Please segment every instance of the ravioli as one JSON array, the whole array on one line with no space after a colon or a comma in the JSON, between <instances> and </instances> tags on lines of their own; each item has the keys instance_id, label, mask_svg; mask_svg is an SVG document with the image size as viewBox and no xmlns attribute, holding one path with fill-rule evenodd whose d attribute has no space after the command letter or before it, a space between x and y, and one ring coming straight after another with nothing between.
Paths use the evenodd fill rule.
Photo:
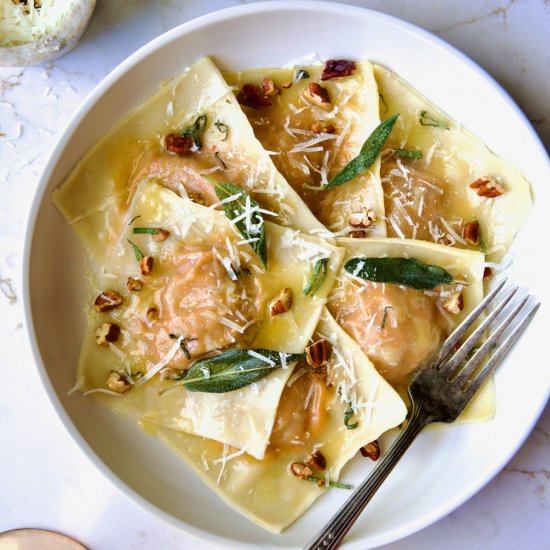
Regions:
<instances>
[{"instance_id":1,"label":"ravioli","mask_svg":"<svg viewBox=\"0 0 550 550\"><path fill-rule=\"evenodd\" d=\"M310 66L293 69L257 69L224 74L228 83L237 88L236 93L258 139L266 149L272 152L272 159L278 169L315 215L333 234L344 235L353 232L366 236L385 236L384 202L379 173L380 164L378 159L372 167L341 187L321 190L320 186L324 185L358 154L365 141L380 122L378 104L378 91L371 64L365 61L357 63L352 75L320 81L323 66ZM320 106L308 100L310 85L319 85L328 95L329 103ZM349 224L349 217L364 211L369 213L369 227L359 229ZM256 88L263 102L252 100L242 91ZM267 83L271 82L275 88L263 96Z\"/></svg>"},{"instance_id":2,"label":"ravioli","mask_svg":"<svg viewBox=\"0 0 550 550\"><path fill-rule=\"evenodd\" d=\"M413 372L425 365L436 355L443 341L463 319L483 298L484 255L480 252L454 248L421 241L394 239L338 239L338 244L346 249L344 265L352 258L411 258L445 269L454 277L454 282L427 290L419 290L401 285L368 281L342 270L327 305L337 322L355 339L383 377L405 397L407 384ZM490 381L483 388L476 398L461 415L460 420L487 420L494 415L494 386Z\"/></svg>"},{"instance_id":3,"label":"ravioli","mask_svg":"<svg viewBox=\"0 0 550 550\"><path fill-rule=\"evenodd\" d=\"M380 112L383 119L399 112L399 117L382 156L381 175L386 198L385 202L388 236L415 239L482 250L490 261L500 261L510 246L516 234L525 221L532 206L532 193L530 185L518 169L489 150L484 143L452 119L417 91L388 69L375 65L374 72L380 93ZM423 155L418 159L396 156L396 149Z\"/></svg>"},{"instance_id":4,"label":"ravioli","mask_svg":"<svg viewBox=\"0 0 550 550\"><path fill-rule=\"evenodd\" d=\"M152 179L195 201L210 204L217 201L210 180L233 182L248 191L263 207L274 212L273 221L307 232L323 228L275 168L268 153L262 148L229 88L212 62L207 58L202 58L180 76L163 83L158 91L133 110L85 154L53 196L54 202L94 256L98 258L104 256L106 246L115 241L121 230L121 222L137 186L144 179ZM193 126L202 115L206 120L201 139L201 149L187 152L182 157L166 150L166 136Z\"/></svg>"},{"instance_id":5,"label":"ravioli","mask_svg":"<svg viewBox=\"0 0 550 550\"><path fill-rule=\"evenodd\" d=\"M500 158L395 75L368 62L329 61L325 66L250 70L222 75L208 58L201 59L180 76L166 82L87 151L52 198L91 255L86 294L88 327L82 347L75 388L100 400L107 408L134 417L147 433L159 436L225 501L260 526L277 533L295 521L329 486L349 488L340 478L343 467L361 449L403 422L407 413L405 389L412 372L430 362L449 333L482 300L485 260L500 261L531 207L531 188L519 171ZM402 284L361 280L363 265L374 259L390 259L427 266L444 277L422 291ZM488 381L458 419L477 422L493 417L495 402L492 381ZM353 177L338 187L323 187L353 161ZM229 369L217 371L214 362L240 357ZM222 378L240 379L234 387Z\"/></svg>"},{"instance_id":6,"label":"ravioli","mask_svg":"<svg viewBox=\"0 0 550 550\"><path fill-rule=\"evenodd\" d=\"M105 389L108 375L113 369L135 382L130 390L117 397L96 391L110 408L141 416L153 423L205 436L245 450L257 458L262 458L271 430L281 391L292 370L292 363L242 390L219 394L193 392L177 387L160 396L159 392L178 383L172 380L197 357L226 347L263 348L288 353L302 353L316 325L342 259L344 251L318 239L266 222L268 268L264 270L252 249L234 229L223 213L182 198L163 186L146 181L139 186L126 218L124 227L93 296L115 292L122 297L122 305L107 311L90 313L89 330L80 359L80 385L82 390ZM328 258L327 277L314 296L304 296L303 289L317 258ZM295 296L289 312L274 316L269 313L269 302L285 288L290 288ZM105 346L97 346L95 332L104 323L116 324L122 330L122 338ZM143 255L154 258L152 273L141 274L132 246L138 248ZM169 234L165 240L155 241L152 234L134 233L137 223L142 228L161 228ZM165 381L153 380L140 384L159 364ZM139 292L126 289L128 277L143 284ZM176 338L181 336L187 351L187 357Z\"/></svg>"},{"instance_id":7,"label":"ravioli","mask_svg":"<svg viewBox=\"0 0 550 550\"><path fill-rule=\"evenodd\" d=\"M406 415L406 407L398 395L377 372L358 346L334 321L325 309L313 338L325 338L332 347L332 355L328 365L331 387L309 374L310 369L303 367L286 383L277 415L276 425L264 460L258 461L213 441L173 430L153 428L158 436L185 460L202 479L227 503L262 527L277 533L295 521L327 489L312 481L297 478L290 470L291 463L302 463L309 454L317 450L321 452L327 462L327 470L314 472L316 477L323 480L337 481L346 463L356 455L361 447L375 440L383 433L401 423ZM344 423L346 411L352 402L354 409L353 423L357 423L356 429L347 429ZM315 409L321 416L321 420L316 416Z\"/></svg>"}]
</instances>

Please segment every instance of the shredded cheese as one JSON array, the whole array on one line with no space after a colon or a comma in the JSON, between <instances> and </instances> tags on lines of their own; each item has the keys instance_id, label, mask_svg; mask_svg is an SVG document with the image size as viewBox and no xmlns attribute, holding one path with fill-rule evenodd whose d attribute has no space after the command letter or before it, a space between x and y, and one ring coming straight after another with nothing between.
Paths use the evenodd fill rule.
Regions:
<instances>
[{"instance_id":1,"label":"shredded cheese","mask_svg":"<svg viewBox=\"0 0 550 550\"><path fill-rule=\"evenodd\" d=\"M0 2L0 47L20 45L36 41L55 30L61 24L78 0L42 0L40 8L35 8L32 0L25 4L15 4L10 0ZM54 52L60 46L49 46Z\"/></svg>"}]
</instances>

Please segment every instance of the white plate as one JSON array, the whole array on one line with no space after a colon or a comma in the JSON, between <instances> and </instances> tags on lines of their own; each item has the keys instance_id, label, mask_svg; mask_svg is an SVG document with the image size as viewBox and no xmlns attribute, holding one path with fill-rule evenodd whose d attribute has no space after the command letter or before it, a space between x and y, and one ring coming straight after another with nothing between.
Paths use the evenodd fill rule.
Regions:
<instances>
[{"instance_id":1,"label":"white plate","mask_svg":"<svg viewBox=\"0 0 550 550\"><path fill-rule=\"evenodd\" d=\"M84 320L82 313L82 248L50 201L51 193L84 151L122 115L150 94L161 80L176 74L203 55L210 55L224 68L248 68L256 66L279 66L315 50L322 58L369 58L394 70L481 138L495 151L517 164L533 183L537 195L535 208L514 246L515 262L510 275L548 304L549 288L540 258L549 250L541 240L548 230L542 206L550 204L550 165L545 152L529 123L511 99L487 74L458 51L428 33L392 17L356 7L328 3L288 2L246 5L218 12L182 25L151 42L119 66L95 89L70 123L47 164L32 211L25 250L26 306L27 322L41 378L65 426L90 459L122 491L138 503L187 532L220 544L287 548L303 545L348 495L335 489L318 501L302 519L280 536L270 535L228 508L159 442L139 432L133 422L113 415L92 400L65 393L72 386ZM550 321L547 307L543 306L531 326L497 374L497 416L492 422L423 433L397 468L349 535L349 548L368 548L394 541L436 521L473 495L503 467L530 432L548 397L550 386L544 342ZM364 474L365 461L357 460L342 475L356 484Z\"/></svg>"}]
</instances>

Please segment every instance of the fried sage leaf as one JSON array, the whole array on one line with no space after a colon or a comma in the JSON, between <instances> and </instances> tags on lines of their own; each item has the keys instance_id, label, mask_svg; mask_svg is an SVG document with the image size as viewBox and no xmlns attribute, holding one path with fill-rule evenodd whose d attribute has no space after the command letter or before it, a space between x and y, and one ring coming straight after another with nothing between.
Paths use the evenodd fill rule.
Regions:
<instances>
[{"instance_id":1,"label":"fried sage leaf","mask_svg":"<svg viewBox=\"0 0 550 550\"><path fill-rule=\"evenodd\" d=\"M282 366L282 352L260 349L247 350L243 349L232 349L218 355L198 360L192 364L181 384L185 386L187 390L196 392L223 393L240 389L261 379ZM285 354L284 364L291 364L304 357L304 354Z\"/></svg>"},{"instance_id":2,"label":"fried sage leaf","mask_svg":"<svg viewBox=\"0 0 550 550\"><path fill-rule=\"evenodd\" d=\"M404 158L421 159L423 155L422 151L414 149L395 149L394 148L393 153L394 156Z\"/></svg>"},{"instance_id":3,"label":"fried sage leaf","mask_svg":"<svg viewBox=\"0 0 550 550\"><path fill-rule=\"evenodd\" d=\"M182 130L180 135L183 137L190 136L196 149L199 150L202 148L202 137L206 128L207 120L207 115L200 115L195 121L193 125Z\"/></svg>"},{"instance_id":4,"label":"fried sage leaf","mask_svg":"<svg viewBox=\"0 0 550 550\"><path fill-rule=\"evenodd\" d=\"M436 265L428 264L415 258L364 258L358 257L349 260L344 267L347 272L360 278L376 282L397 284L421 290L428 290L443 284L450 284L455 279L448 271Z\"/></svg>"},{"instance_id":5,"label":"fried sage leaf","mask_svg":"<svg viewBox=\"0 0 550 550\"><path fill-rule=\"evenodd\" d=\"M441 128L448 130L450 129L448 125L444 122L434 118L428 114L428 111L424 110L420 114L419 121L422 126L430 126L434 127Z\"/></svg>"},{"instance_id":6,"label":"fried sage leaf","mask_svg":"<svg viewBox=\"0 0 550 550\"><path fill-rule=\"evenodd\" d=\"M262 264L267 268L267 246L265 236L265 227L263 218L258 203L244 190L230 183L215 182L214 187L215 193L219 200L223 201L234 197L232 200L223 204L224 211L227 218L233 223L244 238L249 241L250 245L258 256Z\"/></svg>"},{"instance_id":7,"label":"fried sage leaf","mask_svg":"<svg viewBox=\"0 0 550 550\"><path fill-rule=\"evenodd\" d=\"M305 296L315 294L322 285L326 278L328 270L328 266L329 258L322 258L316 262L311 276L303 290Z\"/></svg>"},{"instance_id":8,"label":"fried sage leaf","mask_svg":"<svg viewBox=\"0 0 550 550\"><path fill-rule=\"evenodd\" d=\"M372 166L378 157L399 115L400 114L396 114L381 123L371 134L367 139L361 149L359 154L353 159L322 188L326 189L339 186L351 180Z\"/></svg>"},{"instance_id":9,"label":"fried sage leaf","mask_svg":"<svg viewBox=\"0 0 550 550\"><path fill-rule=\"evenodd\" d=\"M127 239L127 241L132 249L133 252L137 261L139 261L143 260L144 256L144 255L138 247L131 240Z\"/></svg>"}]
</instances>

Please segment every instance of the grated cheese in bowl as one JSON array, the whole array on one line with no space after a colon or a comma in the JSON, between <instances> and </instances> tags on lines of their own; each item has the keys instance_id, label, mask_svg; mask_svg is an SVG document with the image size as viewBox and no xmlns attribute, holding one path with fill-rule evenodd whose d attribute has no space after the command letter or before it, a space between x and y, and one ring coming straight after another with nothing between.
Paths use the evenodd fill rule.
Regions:
<instances>
[{"instance_id":1,"label":"grated cheese in bowl","mask_svg":"<svg viewBox=\"0 0 550 550\"><path fill-rule=\"evenodd\" d=\"M0 5L0 65L9 66L22 66L54 58L65 53L74 47L87 26L92 13L95 7L96 0L1 0Z\"/></svg>"}]
</instances>

